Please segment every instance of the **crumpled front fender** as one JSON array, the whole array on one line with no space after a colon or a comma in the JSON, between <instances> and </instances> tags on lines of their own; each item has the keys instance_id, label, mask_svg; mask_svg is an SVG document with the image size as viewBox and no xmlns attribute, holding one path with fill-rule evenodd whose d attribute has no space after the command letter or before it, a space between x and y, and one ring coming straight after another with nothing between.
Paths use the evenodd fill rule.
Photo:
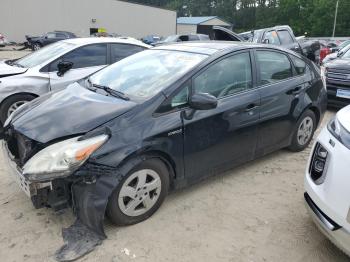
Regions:
<instances>
[{"instance_id":1,"label":"crumpled front fender","mask_svg":"<svg viewBox=\"0 0 350 262\"><path fill-rule=\"evenodd\" d=\"M63 230L62 234L64 239L65 245L60 248L56 253L56 259L59 261L73 261L92 251L98 245L107 237L104 231L103 223L109 198L114 190L123 179L131 170L131 169L145 160L145 157L136 157L120 167L116 168L111 168L94 164L86 164L83 169L74 174L82 178L72 185L72 199L73 209L78 221L68 228Z\"/></svg>"}]
</instances>

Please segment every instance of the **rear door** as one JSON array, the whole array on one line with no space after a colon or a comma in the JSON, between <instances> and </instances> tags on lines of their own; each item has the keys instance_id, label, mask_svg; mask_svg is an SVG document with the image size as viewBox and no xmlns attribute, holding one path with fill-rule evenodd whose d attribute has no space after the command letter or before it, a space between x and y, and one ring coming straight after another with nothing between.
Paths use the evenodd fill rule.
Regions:
<instances>
[{"instance_id":1,"label":"rear door","mask_svg":"<svg viewBox=\"0 0 350 262\"><path fill-rule=\"evenodd\" d=\"M251 62L251 52L245 51L227 56L214 63L211 64L193 77L192 84L192 93L208 93L218 98L218 103L217 108L211 110L195 111L188 109L185 111L184 124L184 153L186 176L189 181L198 179L219 171L239 164L245 162L254 158L257 140L257 125L259 118L259 113L260 97L259 93L254 87L254 68Z\"/></svg>"},{"instance_id":2,"label":"rear door","mask_svg":"<svg viewBox=\"0 0 350 262\"><path fill-rule=\"evenodd\" d=\"M297 107L301 93L305 91L304 80L301 76L295 75L293 67L288 55L286 53L275 50L260 49L255 52L258 75L259 88L261 97L260 119L257 154L262 155L288 145L290 136L294 129L295 122L294 113Z\"/></svg>"},{"instance_id":3,"label":"rear door","mask_svg":"<svg viewBox=\"0 0 350 262\"><path fill-rule=\"evenodd\" d=\"M64 55L50 64L49 67L50 84L51 90L54 90L66 87L66 86L91 74L99 70L107 65L107 44L102 43L100 44L93 44L80 47ZM57 64L62 61L68 61L73 63L73 67L62 76L57 76Z\"/></svg>"}]
</instances>

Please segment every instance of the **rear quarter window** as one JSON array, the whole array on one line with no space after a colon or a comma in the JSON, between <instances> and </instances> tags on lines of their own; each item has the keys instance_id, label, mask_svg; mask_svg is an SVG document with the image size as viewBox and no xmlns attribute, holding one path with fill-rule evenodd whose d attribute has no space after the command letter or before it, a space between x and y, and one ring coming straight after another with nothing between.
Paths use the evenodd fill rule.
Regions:
<instances>
[{"instance_id":1,"label":"rear quarter window","mask_svg":"<svg viewBox=\"0 0 350 262\"><path fill-rule=\"evenodd\" d=\"M287 79L293 76L291 63L287 55L282 53L271 51L257 51L257 60L258 68L260 75L260 85L271 84L282 80Z\"/></svg>"},{"instance_id":2,"label":"rear quarter window","mask_svg":"<svg viewBox=\"0 0 350 262\"><path fill-rule=\"evenodd\" d=\"M306 70L307 67L306 62L305 62L301 59L294 56L291 56L291 59L294 65L294 67L296 71L297 75L301 75L305 74Z\"/></svg>"}]
</instances>

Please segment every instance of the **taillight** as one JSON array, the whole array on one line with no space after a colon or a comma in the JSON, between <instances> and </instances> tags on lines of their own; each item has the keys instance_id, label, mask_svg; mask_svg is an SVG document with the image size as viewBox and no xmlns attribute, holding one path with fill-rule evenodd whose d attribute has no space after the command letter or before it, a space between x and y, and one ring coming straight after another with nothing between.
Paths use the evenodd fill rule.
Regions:
<instances>
[{"instance_id":1,"label":"taillight","mask_svg":"<svg viewBox=\"0 0 350 262\"><path fill-rule=\"evenodd\" d=\"M325 48L321 48L320 53L320 63L322 63L323 59L329 54L331 53L331 49L327 47L323 47Z\"/></svg>"},{"instance_id":2,"label":"taillight","mask_svg":"<svg viewBox=\"0 0 350 262\"><path fill-rule=\"evenodd\" d=\"M0 35L0 39L3 40L4 38L4 37L1 33Z\"/></svg>"},{"instance_id":3,"label":"taillight","mask_svg":"<svg viewBox=\"0 0 350 262\"><path fill-rule=\"evenodd\" d=\"M311 164L310 162L309 172L313 181L317 184L321 184L325 181L324 180L326 169L328 155L328 151L319 143L317 143L314 151L313 154Z\"/></svg>"}]
</instances>

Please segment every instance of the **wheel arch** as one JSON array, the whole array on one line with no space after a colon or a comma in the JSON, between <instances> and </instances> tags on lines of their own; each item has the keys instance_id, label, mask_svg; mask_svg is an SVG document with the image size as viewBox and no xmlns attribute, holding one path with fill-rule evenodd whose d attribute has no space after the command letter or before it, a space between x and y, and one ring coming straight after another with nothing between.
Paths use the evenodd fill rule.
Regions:
<instances>
[{"instance_id":1,"label":"wheel arch","mask_svg":"<svg viewBox=\"0 0 350 262\"><path fill-rule=\"evenodd\" d=\"M2 110L5 102L12 98L16 96L25 95L29 95L34 97L34 99L40 96L37 94L36 94L29 92L20 92L18 93L14 93L3 99L0 103L0 110ZM0 119L0 123L3 124L1 120Z\"/></svg>"},{"instance_id":2,"label":"wheel arch","mask_svg":"<svg viewBox=\"0 0 350 262\"><path fill-rule=\"evenodd\" d=\"M120 167L124 165L133 159L137 158L141 158L144 160L154 158L156 158L163 162L169 171L170 187L174 187L174 182L176 178L176 166L175 162L169 154L163 151L154 149L145 149L143 150L139 150L131 154L124 159L119 163L118 167Z\"/></svg>"},{"instance_id":3,"label":"wheel arch","mask_svg":"<svg viewBox=\"0 0 350 262\"><path fill-rule=\"evenodd\" d=\"M0 103L0 108L2 107L5 102L13 97L21 95L30 95L36 98L40 96L39 95L34 93L28 92L17 92L19 93L14 93L10 95L3 99Z\"/></svg>"},{"instance_id":4,"label":"wheel arch","mask_svg":"<svg viewBox=\"0 0 350 262\"><path fill-rule=\"evenodd\" d=\"M313 105L311 105L305 109L303 113L307 110L308 110L312 111L315 115L316 119L316 127L320 124L321 114L319 109L315 106Z\"/></svg>"}]
</instances>

